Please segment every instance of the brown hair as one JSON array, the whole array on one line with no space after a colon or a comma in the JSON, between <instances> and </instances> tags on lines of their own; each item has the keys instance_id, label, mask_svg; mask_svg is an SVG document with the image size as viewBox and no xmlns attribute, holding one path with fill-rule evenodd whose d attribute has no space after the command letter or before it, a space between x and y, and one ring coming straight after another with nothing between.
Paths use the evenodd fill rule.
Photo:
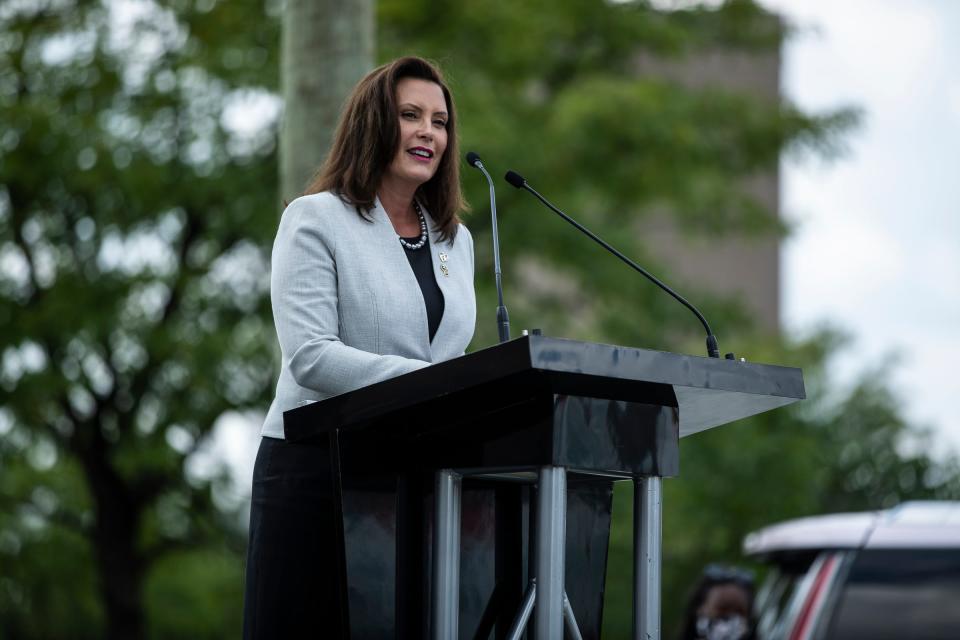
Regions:
<instances>
[{"instance_id":1,"label":"brown hair","mask_svg":"<svg viewBox=\"0 0 960 640\"><path fill-rule=\"evenodd\" d=\"M339 120L330 152L317 174L305 190L304 195L330 190L357 208L357 213L366 218L375 205L376 192L384 174L397 153L400 137L396 99L397 84L401 78L416 78L433 82L441 87L446 102L448 142L436 172L431 179L418 188L416 196L427 208L436 223L441 239L452 239L456 234L459 222L458 211L466 210L468 206L462 194L459 177L459 157L453 99L438 67L427 60L417 57L404 57L373 70L357 84L349 98Z\"/></svg>"}]
</instances>

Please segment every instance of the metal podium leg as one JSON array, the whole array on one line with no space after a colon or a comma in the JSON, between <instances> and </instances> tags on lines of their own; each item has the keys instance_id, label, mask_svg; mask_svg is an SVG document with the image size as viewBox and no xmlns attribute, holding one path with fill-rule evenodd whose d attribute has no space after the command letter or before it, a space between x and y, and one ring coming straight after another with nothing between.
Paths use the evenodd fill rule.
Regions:
<instances>
[{"instance_id":1,"label":"metal podium leg","mask_svg":"<svg viewBox=\"0 0 960 640\"><path fill-rule=\"evenodd\" d=\"M458 637L460 533L461 515L461 476L451 470L441 470L436 473L433 555L432 612L433 639L438 640L454 640Z\"/></svg>"},{"instance_id":2,"label":"metal podium leg","mask_svg":"<svg viewBox=\"0 0 960 640\"><path fill-rule=\"evenodd\" d=\"M536 582L534 578L530 583L525 594L520 608L513 622L507 635L507 640L520 640L522 635L525 630L534 607L537 594L536 591Z\"/></svg>"},{"instance_id":3,"label":"metal podium leg","mask_svg":"<svg viewBox=\"0 0 960 640\"><path fill-rule=\"evenodd\" d=\"M634 593L633 612L634 640L660 640L662 525L661 494L662 477L647 477L634 480Z\"/></svg>"},{"instance_id":4,"label":"metal podium leg","mask_svg":"<svg viewBox=\"0 0 960 640\"><path fill-rule=\"evenodd\" d=\"M566 637L570 640L583 640L572 606L565 592L563 598L563 605L565 625Z\"/></svg>"},{"instance_id":5,"label":"metal podium leg","mask_svg":"<svg viewBox=\"0 0 960 640\"><path fill-rule=\"evenodd\" d=\"M546 466L540 468L537 508L536 576L537 584L535 620L535 640L557 640L563 636L564 563L566 512L566 473L563 467Z\"/></svg>"}]
</instances>

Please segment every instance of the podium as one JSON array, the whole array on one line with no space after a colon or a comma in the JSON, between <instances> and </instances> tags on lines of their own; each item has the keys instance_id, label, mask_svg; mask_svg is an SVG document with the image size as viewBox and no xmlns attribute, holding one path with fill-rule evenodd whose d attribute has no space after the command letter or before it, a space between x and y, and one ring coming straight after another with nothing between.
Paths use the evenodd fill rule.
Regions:
<instances>
[{"instance_id":1,"label":"podium","mask_svg":"<svg viewBox=\"0 0 960 640\"><path fill-rule=\"evenodd\" d=\"M321 578L332 581L341 600L330 604L329 637L364 638L599 638L610 526L613 481L634 481L634 636L660 638L661 479L679 474L679 438L786 405L805 397L802 372L794 368L708 358L530 335L284 413L285 435L290 441L308 441L330 459L330 480L317 489L331 497L335 571Z\"/></svg>"}]
</instances>

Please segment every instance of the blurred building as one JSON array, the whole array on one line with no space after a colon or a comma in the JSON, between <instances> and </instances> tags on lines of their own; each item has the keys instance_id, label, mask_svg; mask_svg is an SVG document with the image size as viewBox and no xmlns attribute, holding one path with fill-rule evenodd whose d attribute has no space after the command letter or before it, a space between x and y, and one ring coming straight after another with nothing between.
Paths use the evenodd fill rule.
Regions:
<instances>
[{"instance_id":1,"label":"blurred building","mask_svg":"<svg viewBox=\"0 0 960 640\"><path fill-rule=\"evenodd\" d=\"M687 230L680 234L668 216L654 216L644 229L645 245L685 282L696 284L700 288L739 298L755 320L759 329L772 333L779 331L780 299L780 258L778 238L767 234L756 237L731 237L699 236ZM667 60L640 55L635 60L635 68L638 75L661 77L691 88L717 87L724 90L748 94L767 101L779 101L780 85L780 52L732 52L716 51L698 54L686 60ZM779 215L779 169L744 182L743 188L775 215Z\"/></svg>"}]
</instances>

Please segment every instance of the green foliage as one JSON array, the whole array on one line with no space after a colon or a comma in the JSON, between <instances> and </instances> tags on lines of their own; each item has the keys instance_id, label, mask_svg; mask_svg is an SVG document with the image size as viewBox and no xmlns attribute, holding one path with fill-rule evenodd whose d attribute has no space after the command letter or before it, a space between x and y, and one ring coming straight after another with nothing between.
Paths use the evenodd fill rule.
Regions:
<instances>
[{"instance_id":1,"label":"green foliage","mask_svg":"<svg viewBox=\"0 0 960 640\"><path fill-rule=\"evenodd\" d=\"M150 639L189 638L199 640L241 637L241 620L236 603L242 602L243 566L237 560L236 552L229 549L203 549L168 556L157 564L146 588L149 617L153 622Z\"/></svg>"},{"instance_id":2,"label":"green foliage","mask_svg":"<svg viewBox=\"0 0 960 640\"><path fill-rule=\"evenodd\" d=\"M757 360L803 366L807 383L808 401L681 440L681 476L664 481L664 559L663 612L667 630L679 622L688 593L703 567L710 562L745 563L739 547L747 533L784 519L830 512L873 510L911 499L960 499L960 472L956 460L934 461L927 455L922 432L905 423L881 372L866 377L848 390L828 395L824 370L828 356L843 345L837 333L825 331L798 345L757 344ZM604 635L617 639L629 633L631 576L628 559L632 557L631 488L626 482L615 491L614 527L608 575Z\"/></svg>"},{"instance_id":3,"label":"green foliage","mask_svg":"<svg viewBox=\"0 0 960 640\"><path fill-rule=\"evenodd\" d=\"M104 625L102 607L96 591L91 588L96 582L96 569L90 546L87 541L63 528L41 524L45 516L21 512L14 514L20 522L15 525L5 516L0 540L0 634L5 638L75 638L79 640L103 638Z\"/></svg>"},{"instance_id":4,"label":"green foliage","mask_svg":"<svg viewBox=\"0 0 960 640\"><path fill-rule=\"evenodd\" d=\"M101 637L120 634L113 611L126 600L144 613L137 637L235 637L239 621L243 534L235 505L215 500L223 474L187 472L189 459L207 442L216 419L229 410L264 409L272 389L274 340L266 291L267 258L280 204L276 195L276 122L231 121L232 104L276 96L279 46L279 2L250 0L144 3L145 14L126 4L49 1L0 3L0 323L4 347L0 375L0 627L12 637ZM412 52L440 60L457 96L463 147L479 151L494 174L513 168L611 242L666 277L641 232L646 217L665 210L684 231L738 234L783 233L776 218L737 186L774 168L785 150L834 154L856 115L848 110L812 115L772 99L766 101L714 86L691 86L650 70L650 60L683 62L717 49L763 54L779 46L784 30L750 0L733 0L716 9L658 12L645 2L384 0L377 4L381 60ZM743 533L774 520L829 510L879 507L907 497L957 496L957 467L932 461L878 375L839 398L827 398L823 367L838 341L830 333L796 345L756 335L738 304L695 290L689 292L724 337L736 332L752 359L805 367L810 402L683 441L681 477L665 483L665 621L671 627L688 586L706 561L736 558ZM687 312L575 234L526 196L501 185L499 196L507 299L515 330L541 326L551 335L700 353L702 338ZM466 219L476 237L479 321L475 349L496 341L486 184L471 172L463 180L475 212ZM629 487L617 489L605 626L608 637L622 637L629 623Z\"/></svg>"},{"instance_id":5,"label":"green foliage","mask_svg":"<svg viewBox=\"0 0 960 640\"><path fill-rule=\"evenodd\" d=\"M379 3L381 59L412 52L440 61L452 83L460 114L460 137L464 148L477 150L495 175L511 167L621 250L662 274L665 268L654 260L642 234L643 222L652 213L668 210L681 228L704 233L756 234L781 231L777 218L736 185L761 173L775 170L780 154L787 149L834 151L833 139L855 119L850 110L811 116L772 99L765 102L715 85L689 87L675 80L650 60L681 64L718 48L744 52L769 51L780 43L781 26L750 2L733 2L716 9L662 13L641 2L615 3L580 0L559 4L535 0L475 4L474 3L385 1ZM500 183L498 196L506 293L514 327L543 327L549 334L662 348L676 348L699 329L682 308L591 246L529 197ZM477 273L492 270L486 186L480 176L466 174L463 182L476 212L467 220L477 240ZM478 278L479 325L475 345L488 345L496 339L490 320L496 305L489 278ZM709 317L739 328L745 318L724 302L694 291ZM663 327L685 327L665 342ZM532 262L539 276L529 283Z\"/></svg>"},{"instance_id":6,"label":"green foliage","mask_svg":"<svg viewBox=\"0 0 960 640\"><path fill-rule=\"evenodd\" d=\"M215 548L236 566L183 584L183 597L197 603L199 620L218 621L205 632L200 624L185 636L233 637L237 629L221 626L224 619L238 620L240 526L235 506L215 505L212 495L222 479L210 470L187 474L187 460L206 443L216 419L229 410L263 409L273 386L273 358L266 276L269 246L279 206L276 195L275 125L270 121L251 127L228 122L229 109L246 98L275 94L279 32L275 6L263 2L131 4L52 2L6 3L0 9L0 261L0 315L4 347L0 386L0 477L4 543L0 550L2 627L18 637L102 637L155 635L168 637L169 620L143 620L142 581L146 575L157 594L171 578L151 567L173 550ZM197 560L178 577L202 571Z\"/></svg>"},{"instance_id":7,"label":"green foliage","mask_svg":"<svg viewBox=\"0 0 960 640\"><path fill-rule=\"evenodd\" d=\"M495 178L510 167L604 238L657 273L669 275L646 242L643 223L649 215L667 211L678 229L701 235L759 235L784 233L778 219L741 185L774 171L782 153L811 153L830 158L842 150L843 135L857 122L855 109L810 115L777 98L737 92L729 84L685 81L684 64L719 51L764 56L776 51L784 34L781 24L748 1L729 2L716 10L698 9L663 14L643 2L616 3L519 1L507 3L380 2L382 59L413 52L439 60L452 82L459 110L463 148L479 151ZM880 377L839 399L827 397L823 370L830 354L842 345L829 331L800 344L786 344L751 327L749 314L734 303L695 289L685 289L733 351L747 352L751 360L804 367L810 401L683 440L680 477L664 482L664 629L669 636L680 617L688 591L704 565L712 561L742 562L739 544L749 531L781 519L841 509L870 509L908 498L957 495L957 467L933 462L922 452L905 458L902 446L915 436ZM702 354L702 335L687 311L574 232L526 195L498 182L498 208L507 301L514 329L543 326L547 334ZM627 637L630 633L632 490L625 482L616 490L604 618L604 637ZM494 343L492 272L486 182L466 169L464 184L475 211L467 220L477 241L478 327L476 347Z\"/></svg>"}]
</instances>

